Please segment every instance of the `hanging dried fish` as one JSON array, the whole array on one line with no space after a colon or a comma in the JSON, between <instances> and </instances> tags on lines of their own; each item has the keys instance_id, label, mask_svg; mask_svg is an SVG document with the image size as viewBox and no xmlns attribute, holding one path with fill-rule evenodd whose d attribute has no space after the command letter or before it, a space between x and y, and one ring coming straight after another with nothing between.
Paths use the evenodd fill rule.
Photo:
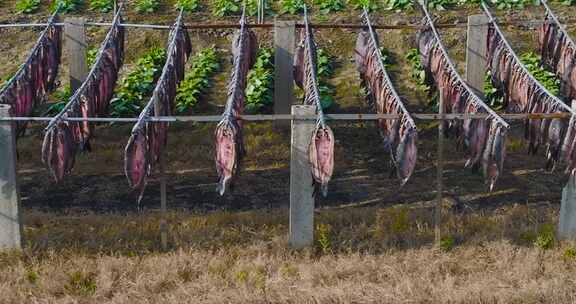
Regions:
<instances>
[{"instance_id":1,"label":"hanging dried fish","mask_svg":"<svg viewBox=\"0 0 576 304\"><path fill-rule=\"evenodd\" d=\"M304 19L305 27L301 34L301 40L297 50L294 65L294 69L296 84L304 90L304 99L303 103L307 105L315 105L318 117L315 129L313 132L309 146L309 158L315 190L314 194L321 192L325 197L327 194L328 184L333 173L334 165L334 136L332 131L326 123L320 99L317 77L317 55L316 44L308 21L307 8L304 6Z\"/></svg>"},{"instance_id":2,"label":"hanging dried fish","mask_svg":"<svg viewBox=\"0 0 576 304\"><path fill-rule=\"evenodd\" d=\"M502 173L505 154L505 141L507 130L509 126L504 120L481 100L461 77L458 73L454 65L450 60L447 52L441 42L440 37L426 8L422 7L425 13L424 24L418 34L418 43L421 56L427 75L439 91L445 113L473 114L488 113L489 117L485 120L475 119L468 119L445 122L449 134L454 134L458 139L459 144L464 147L468 155L465 167L476 169L482 168L486 181L491 191L497 179Z\"/></svg>"},{"instance_id":3,"label":"hanging dried fish","mask_svg":"<svg viewBox=\"0 0 576 304\"><path fill-rule=\"evenodd\" d=\"M108 103L112 97L119 70L122 64L124 51L124 28L120 26L121 20L121 10L119 9L108 33L100 48L94 64L85 80L80 87L70 99L62 111L51 120L45 130L45 142L53 142L50 138L71 137L64 140L58 140L58 144L74 145L74 147L43 150L43 155L53 153L57 150L65 150L71 152L64 155L72 159L60 159L64 163L73 165L76 151L90 151L90 139L92 135L92 127L87 121L79 122L65 121L66 117L80 117L85 118L106 116ZM70 174L72 167L63 174L52 172L57 182L61 181L64 176ZM45 163L51 171L56 167L48 163ZM54 159L51 155L46 159Z\"/></svg>"},{"instance_id":4,"label":"hanging dried fish","mask_svg":"<svg viewBox=\"0 0 576 304\"><path fill-rule=\"evenodd\" d=\"M11 104L11 111L13 116L18 116L22 117L31 116L33 110L36 106L45 102L47 98L47 93L55 90L55 80L57 76L61 57L62 44L61 39L62 28L55 25L58 20L57 16L59 11L59 6L49 19L47 27L43 30L25 62L20 67L13 77L4 85L0 92L0 104ZM18 137L24 133L26 126L26 122L17 122L17 133Z\"/></svg>"},{"instance_id":5,"label":"hanging dried fish","mask_svg":"<svg viewBox=\"0 0 576 304\"><path fill-rule=\"evenodd\" d=\"M245 154L245 149L243 144L242 127L242 122L239 117L244 111L245 90L247 83L247 75L255 60L258 47L255 34L246 25L245 8L240 21L240 28L234 38L232 47L233 61L233 70L228 85L228 94L225 111L215 131L215 160L216 168L219 178L217 190L221 196L231 184L234 178L238 173L241 160Z\"/></svg>"},{"instance_id":6,"label":"hanging dried fish","mask_svg":"<svg viewBox=\"0 0 576 304\"><path fill-rule=\"evenodd\" d=\"M490 20L487 42L487 48L488 68L491 72L491 80L494 86L502 90L507 111L515 113L542 113L549 114L567 112L576 115L574 111L546 89L543 85L536 80L524 66L504 36L490 12L487 6L482 4L484 11ZM528 150L529 154L535 154L541 145L545 145L547 162L545 167L549 170L553 170L559 162L567 164L566 172L572 172L575 165L572 161L572 152L574 128L574 124L567 124L558 119L529 119L525 120L525 137L528 142ZM550 47L545 42L541 49L544 61L548 64L553 64L550 58L557 58L550 53L557 53L560 48ZM541 30L540 40L545 41L547 35L554 35L552 27Z\"/></svg>"},{"instance_id":7,"label":"hanging dried fish","mask_svg":"<svg viewBox=\"0 0 576 304\"><path fill-rule=\"evenodd\" d=\"M171 116L177 86L184 77L186 63L192 50L190 39L187 32L183 26L183 11L181 11L169 35L167 49L167 58L161 74L151 97L147 104L140 114L137 122L132 129L132 134L125 149L125 173L130 187L138 193L138 203L141 199L146 185L148 175L152 173L154 166L158 163L167 143L168 122L149 122L151 116Z\"/></svg>"},{"instance_id":8,"label":"hanging dried fish","mask_svg":"<svg viewBox=\"0 0 576 304\"><path fill-rule=\"evenodd\" d=\"M561 82L560 90L561 94L567 98L567 100L572 100L576 99L576 44L567 33L559 22L557 18L544 0L540 1L545 8L547 13L542 24L538 30L539 38L538 40L542 63L543 63L556 73Z\"/></svg>"},{"instance_id":9,"label":"hanging dried fish","mask_svg":"<svg viewBox=\"0 0 576 304\"><path fill-rule=\"evenodd\" d=\"M367 89L367 101L375 110L379 114L397 114L402 116L398 119L379 119L378 124L385 148L391 155L391 159L397 169L397 174L401 181L401 185L404 185L411 175L414 169L417 158L417 130L414 122L395 89L386 71L381 54L377 34L373 29L366 9L363 14L367 29L362 30L358 36L355 49L355 59L358 72L359 71L363 86Z\"/></svg>"}]
</instances>

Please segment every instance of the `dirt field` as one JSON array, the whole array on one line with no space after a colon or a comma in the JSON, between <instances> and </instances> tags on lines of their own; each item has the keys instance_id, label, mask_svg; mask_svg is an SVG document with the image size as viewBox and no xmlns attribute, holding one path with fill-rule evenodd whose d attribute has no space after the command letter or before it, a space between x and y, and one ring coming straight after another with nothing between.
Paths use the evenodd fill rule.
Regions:
<instances>
[{"instance_id":1,"label":"dirt field","mask_svg":"<svg viewBox=\"0 0 576 304\"><path fill-rule=\"evenodd\" d=\"M153 175L145 193L140 213L123 174L123 153L132 125L98 125L92 153L79 156L72 176L60 184L53 184L40 160L42 125L33 125L26 136L18 141L19 170L24 224L24 251L0 253L0 303L576 303L576 249L572 243L560 242L553 237L565 178L561 172L544 172L544 155L528 156L522 141L522 123L516 123L509 140L505 171L492 193L488 192L481 175L464 169L464 153L455 149L454 140L446 140L445 191L441 247L433 246L432 204L435 197L436 123L420 120L417 171L403 188L393 176L373 123L331 122L336 138L336 166L327 197L317 199L315 247L301 252L287 250L290 133L273 130L270 123L248 123L245 133L248 154L233 192L220 198L215 191L217 178L213 163L213 124L178 123L170 126L168 160L169 252L162 252L159 247L159 184ZM336 71L330 82L335 88L336 113L370 113L361 97L359 80L351 56L357 32L345 30L323 30L316 33L318 44L336 57ZM411 112L428 112L426 97L416 91L404 54L414 46L415 32L408 30L379 32L382 43L393 56L392 75ZM221 114L229 68L231 31L190 31L195 51L214 43L219 48L223 66L204 102L188 114ZM35 41L38 31L19 29L1 29L0 79L15 71ZM131 29L128 33L127 56L122 75L133 68L136 58L151 46L164 46L167 37L165 32ZM444 42L462 72L464 68L466 28L442 29ZM507 32L518 52L535 49L535 30L508 26ZM46 10L27 18L13 15L13 0L0 3L0 22L45 21ZM160 14L145 17L129 11L126 22L170 24L176 14L167 9ZM383 13L373 18L375 23L398 24L418 22L420 15L414 12L406 14ZM441 22L466 21L465 15L479 13L479 9L439 12ZM537 7L510 14L513 18L536 20L542 16L542 9ZM89 45L97 46L106 33L106 28L89 28ZM328 20L318 17L318 21L359 22L358 16L351 11ZM270 45L271 33L258 30L260 45ZM559 7L564 20L572 19L575 9ZM209 17L202 13L187 17L189 23L205 20ZM85 11L89 19L99 21L111 17ZM67 63L65 59L60 77L62 85L67 84Z\"/></svg>"}]
</instances>

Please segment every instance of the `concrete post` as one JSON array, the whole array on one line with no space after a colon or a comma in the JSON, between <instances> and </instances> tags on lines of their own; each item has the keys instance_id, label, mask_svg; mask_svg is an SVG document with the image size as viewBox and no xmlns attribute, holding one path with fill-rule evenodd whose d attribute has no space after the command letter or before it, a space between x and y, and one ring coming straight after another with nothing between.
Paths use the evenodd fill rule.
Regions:
<instances>
[{"instance_id":1,"label":"concrete post","mask_svg":"<svg viewBox=\"0 0 576 304\"><path fill-rule=\"evenodd\" d=\"M15 131L14 122L8 121L0 121L0 250L13 249L21 249L21 224L19 210L20 201L18 188L16 166L16 154ZM6 117L10 116L10 106L5 104L0 104L0 117Z\"/></svg>"},{"instance_id":2,"label":"concrete post","mask_svg":"<svg viewBox=\"0 0 576 304\"><path fill-rule=\"evenodd\" d=\"M558 228L558 238L563 239L576 240L576 179L571 176L568 182L565 186L562 193L562 197ZM571 105L573 109L576 109L576 100L573 100Z\"/></svg>"},{"instance_id":3,"label":"concrete post","mask_svg":"<svg viewBox=\"0 0 576 304\"><path fill-rule=\"evenodd\" d=\"M292 124L291 151L290 176L290 200L289 245L293 248L301 248L313 245L314 235L314 202L311 169L308 154L308 148L315 125L315 120L303 120L293 119ZM292 115L301 116L311 116L315 115L315 106L296 105L292 107Z\"/></svg>"},{"instance_id":4,"label":"concrete post","mask_svg":"<svg viewBox=\"0 0 576 304\"><path fill-rule=\"evenodd\" d=\"M293 89L294 85L293 72L293 62L295 47L295 21L283 21L275 20L274 34L275 56L275 66L274 95L274 114L289 114L294 100L294 94ZM288 120L277 120L273 122L275 126L284 127L288 127Z\"/></svg>"},{"instance_id":5,"label":"concrete post","mask_svg":"<svg viewBox=\"0 0 576 304\"><path fill-rule=\"evenodd\" d=\"M484 15L473 15L468 17L467 43L466 54L466 81L478 94L482 94L484 85L484 80L486 72L486 66L487 62L486 57L486 41L488 33L488 18Z\"/></svg>"},{"instance_id":6,"label":"concrete post","mask_svg":"<svg viewBox=\"0 0 576 304\"><path fill-rule=\"evenodd\" d=\"M67 17L64 22L65 24L65 45L67 50L70 76L70 85L73 93L82 85L88 73L88 69L86 61L86 53L87 47L84 24L85 26L85 18L71 17Z\"/></svg>"}]
</instances>

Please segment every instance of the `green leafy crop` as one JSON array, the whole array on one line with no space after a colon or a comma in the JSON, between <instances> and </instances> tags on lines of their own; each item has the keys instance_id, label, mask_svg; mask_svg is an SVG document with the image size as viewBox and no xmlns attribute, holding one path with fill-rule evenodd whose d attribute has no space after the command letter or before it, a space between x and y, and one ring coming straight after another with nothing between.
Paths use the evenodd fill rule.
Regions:
<instances>
[{"instance_id":1,"label":"green leafy crop","mask_svg":"<svg viewBox=\"0 0 576 304\"><path fill-rule=\"evenodd\" d=\"M80 0L58 0L53 2L52 1L51 10L51 11L55 11L59 4L60 6L60 13L70 13L78 11L81 5L82 4Z\"/></svg>"},{"instance_id":2,"label":"green leafy crop","mask_svg":"<svg viewBox=\"0 0 576 304\"><path fill-rule=\"evenodd\" d=\"M280 13L283 14L292 14L294 15L303 12L305 4L304 0L281 0L281 8Z\"/></svg>"},{"instance_id":3,"label":"green leafy crop","mask_svg":"<svg viewBox=\"0 0 576 304\"><path fill-rule=\"evenodd\" d=\"M241 11L241 4L238 2L234 0L212 0L212 6L213 4L212 13L214 16L221 17L235 14Z\"/></svg>"},{"instance_id":4,"label":"green leafy crop","mask_svg":"<svg viewBox=\"0 0 576 304\"><path fill-rule=\"evenodd\" d=\"M136 11L139 13L150 14L154 12L159 8L160 4L158 0L136 0L135 4L136 8Z\"/></svg>"},{"instance_id":5,"label":"green leafy crop","mask_svg":"<svg viewBox=\"0 0 576 304\"><path fill-rule=\"evenodd\" d=\"M114 4L112 0L90 0L90 8L91 10L100 12L105 13L112 11L114 7L113 6Z\"/></svg>"},{"instance_id":6,"label":"green leafy crop","mask_svg":"<svg viewBox=\"0 0 576 304\"><path fill-rule=\"evenodd\" d=\"M558 95L560 90L560 83L555 74L545 69L541 65L541 57L533 52L523 53L520 57L520 59L524 65L533 76L548 90L554 95Z\"/></svg>"},{"instance_id":7,"label":"green leafy crop","mask_svg":"<svg viewBox=\"0 0 576 304\"><path fill-rule=\"evenodd\" d=\"M314 4L319 7L320 11L321 14L325 14L333 12L337 12L341 11L345 8L345 4L343 0L314 0Z\"/></svg>"},{"instance_id":8,"label":"green leafy crop","mask_svg":"<svg viewBox=\"0 0 576 304\"><path fill-rule=\"evenodd\" d=\"M273 52L271 48L260 48L255 63L248 75L248 81L246 91L246 111L250 113L255 113L260 112L265 108L273 104L273 75L274 71L273 56Z\"/></svg>"},{"instance_id":9,"label":"green leafy crop","mask_svg":"<svg viewBox=\"0 0 576 304\"><path fill-rule=\"evenodd\" d=\"M349 0L349 3L354 9L361 10L365 8L370 12L376 11L381 8L380 7L380 3L376 0Z\"/></svg>"},{"instance_id":10,"label":"green leafy crop","mask_svg":"<svg viewBox=\"0 0 576 304\"><path fill-rule=\"evenodd\" d=\"M86 58L87 66L90 67L94 64L97 55L99 50L98 48L89 48L86 54Z\"/></svg>"},{"instance_id":11,"label":"green leafy crop","mask_svg":"<svg viewBox=\"0 0 576 304\"><path fill-rule=\"evenodd\" d=\"M220 68L217 53L215 47L211 47L202 50L192 58L192 66L191 71L187 73L185 79L180 84L177 90L177 94L175 100L176 107L179 112L182 112L195 106L199 102L199 98L210 86L210 79Z\"/></svg>"},{"instance_id":12,"label":"green leafy crop","mask_svg":"<svg viewBox=\"0 0 576 304\"><path fill-rule=\"evenodd\" d=\"M199 9L199 4L198 0L178 0L175 6L178 9L182 8L185 12L193 12Z\"/></svg>"},{"instance_id":13,"label":"green leafy crop","mask_svg":"<svg viewBox=\"0 0 576 304\"><path fill-rule=\"evenodd\" d=\"M411 9L413 8L413 1L409 0L385 0L384 2L386 11L387 10L399 11Z\"/></svg>"},{"instance_id":14,"label":"green leafy crop","mask_svg":"<svg viewBox=\"0 0 576 304\"><path fill-rule=\"evenodd\" d=\"M26 14L30 14L36 12L38 9L40 4L40 0L18 0L16 3L16 10L20 13Z\"/></svg>"},{"instance_id":15,"label":"green leafy crop","mask_svg":"<svg viewBox=\"0 0 576 304\"><path fill-rule=\"evenodd\" d=\"M161 70L166 58L165 50L161 48L152 48L143 56L136 61L136 69L124 77L116 90L116 94L111 103L111 116L116 117L124 117L135 116L140 112L146 97L152 93L156 79L160 76Z\"/></svg>"}]
</instances>

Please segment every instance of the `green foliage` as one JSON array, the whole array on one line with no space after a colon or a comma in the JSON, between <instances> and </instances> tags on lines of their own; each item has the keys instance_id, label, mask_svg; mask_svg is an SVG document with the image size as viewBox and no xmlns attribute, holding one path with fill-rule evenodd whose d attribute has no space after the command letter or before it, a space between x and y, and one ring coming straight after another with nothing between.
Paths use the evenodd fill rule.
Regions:
<instances>
[{"instance_id":1,"label":"green foliage","mask_svg":"<svg viewBox=\"0 0 576 304\"><path fill-rule=\"evenodd\" d=\"M560 2L562 3L561 4L566 6L570 6L576 4L576 0L564 0Z\"/></svg>"},{"instance_id":2,"label":"green foliage","mask_svg":"<svg viewBox=\"0 0 576 304\"><path fill-rule=\"evenodd\" d=\"M534 243L534 247L535 246L543 250L547 250L553 248L555 241L555 233L554 226L550 224L545 224L547 225L542 225L539 230L538 234Z\"/></svg>"},{"instance_id":3,"label":"green foliage","mask_svg":"<svg viewBox=\"0 0 576 304\"><path fill-rule=\"evenodd\" d=\"M370 12L376 11L376 10L380 9L380 5L378 1L374 0L349 0L349 3L354 9L361 10L365 8Z\"/></svg>"},{"instance_id":4,"label":"green foliage","mask_svg":"<svg viewBox=\"0 0 576 304\"><path fill-rule=\"evenodd\" d=\"M249 16L256 16L258 13L258 4L259 0L247 0L246 5L246 11ZM269 2L270 1L264 0L264 14L266 15L270 7Z\"/></svg>"},{"instance_id":5,"label":"green foliage","mask_svg":"<svg viewBox=\"0 0 576 304\"><path fill-rule=\"evenodd\" d=\"M90 9L94 11L99 11L97 12L106 13L112 11L114 7L113 6L114 4L112 0L90 0Z\"/></svg>"},{"instance_id":6,"label":"green foliage","mask_svg":"<svg viewBox=\"0 0 576 304\"><path fill-rule=\"evenodd\" d=\"M18 0L16 3L16 10L20 13L26 14L30 14L36 12L38 9L40 4L40 0Z\"/></svg>"},{"instance_id":7,"label":"green foliage","mask_svg":"<svg viewBox=\"0 0 576 304\"><path fill-rule=\"evenodd\" d=\"M488 0L487 2L491 4L496 6L496 8L502 10L519 9L523 9L526 5L531 3L531 1L529 0Z\"/></svg>"},{"instance_id":8,"label":"green foliage","mask_svg":"<svg viewBox=\"0 0 576 304\"><path fill-rule=\"evenodd\" d=\"M330 225L326 224L318 224L316 227L315 235L316 245L318 251L323 254L328 254L331 252L332 244L332 239L331 234L332 228Z\"/></svg>"},{"instance_id":9,"label":"green foliage","mask_svg":"<svg viewBox=\"0 0 576 304\"><path fill-rule=\"evenodd\" d=\"M136 65L136 69L124 77L121 83L116 89L116 95L111 102L111 117L128 117L137 115L140 111L147 96L152 93L156 79L160 76L161 70L166 58L165 50L161 48L152 48L147 53L137 60Z\"/></svg>"},{"instance_id":10,"label":"green foliage","mask_svg":"<svg viewBox=\"0 0 576 304\"><path fill-rule=\"evenodd\" d=\"M411 78L415 81L417 85L417 89L422 92L430 94L431 90L431 86L426 83L426 73L422 64L421 61L419 50L415 48L409 50L405 57L406 59L412 67Z\"/></svg>"},{"instance_id":11,"label":"green foliage","mask_svg":"<svg viewBox=\"0 0 576 304\"><path fill-rule=\"evenodd\" d=\"M182 8L185 12L192 12L196 11L199 7L199 3L198 0L178 0L175 6L178 9Z\"/></svg>"},{"instance_id":12,"label":"green foliage","mask_svg":"<svg viewBox=\"0 0 576 304\"><path fill-rule=\"evenodd\" d=\"M524 65L528 70L532 76L538 80L542 85L554 95L558 95L560 90L560 83L555 74L545 69L541 66L541 57L533 52L528 52L521 55L520 59Z\"/></svg>"},{"instance_id":13,"label":"green foliage","mask_svg":"<svg viewBox=\"0 0 576 304\"><path fill-rule=\"evenodd\" d=\"M566 259L575 260L576 258L576 248L574 247L569 247L564 251L563 256Z\"/></svg>"},{"instance_id":14,"label":"green foliage","mask_svg":"<svg viewBox=\"0 0 576 304\"><path fill-rule=\"evenodd\" d=\"M345 7L344 1L342 0L314 0L314 4L318 6L321 14L325 14L333 12L337 12L342 11Z\"/></svg>"},{"instance_id":15,"label":"green foliage","mask_svg":"<svg viewBox=\"0 0 576 304\"><path fill-rule=\"evenodd\" d=\"M177 94L175 100L176 107L179 112L182 112L195 106L198 102L200 97L210 86L210 78L220 67L218 60L216 49L213 47L212 47L201 50L192 60L192 67L191 71L187 73L185 79L180 84L177 90Z\"/></svg>"},{"instance_id":16,"label":"green foliage","mask_svg":"<svg viewBox=\"0 0 576 304\"><path fill-rule=\"evenodd\" d=\"M81 1L79 0L58 0L53 2L52 1L51 10L51 11L55 11L59 4L60 6L60 13L67 14L65 13L70 13L78 11L81 5Z\"/></svg>"},{"instance_id":17,"label":"green foliage","mask_svg":"<svg viewBox=\"0 0 576 304\"><path fill-rule=\"evenodd\" d=\"M387 10L399 11L411 9L413 8L413 1L409 0L385 0L384 3L386 7L384 8Z\"/></svg>"},{"instance_id":18,"label":"green foliage","mask_svg":"<svg viewBox=\"0 0 576 304\"><path fill-rule=\"evenodd\" d=\"M135 3L135 7L137 12L139 13L150 14L154 12L159 8L160 4L158 0L136 0Z\"/></svg>"},{"instance_id":19,"label":"green foliage","mask_svg":"<svg viewBox=\"0 0 576 304\"><path fill-rule=\"evenodd\" d=\"M384 237L384 235L388 235L394 237L407 233L410 229L410 222L408 209L403 207L401 208L391 208L381 209L377 211L374 231L375 237Z\"/></svg>"},{"instance_id":20,"label":"green foliage","mask_svg":"<svg viewBox=\"0 0 576 304\"><path fill-rule=\"evenodd\" d=\"M54 103L53 102L49 108L48 107L47 113L48 115L53 116L61 112L71 97L72 93L70 85L68 85L58 90L53 93L53 95L58 101Z\"/></svg>"},{"instance_id":21,"label":"green foliage","mask_svg":"<svg viewBox=\"0 0 576 304\"><path fill-rule=\"evenodd\" d=\"M86 58L87 66L90 67L95 63L96 57L98 53L99 49L97 48L89 48L86 54Z\"/></svg>"},{"instance_id":22,"label":"green foliage","mask_svg":"<svg viewBox=\"0 0 576 304\"><path fill-rule=\"evenodd\" d=\"M255 113L260 112L265 108L273 104L273 94L272 96L274 67L273 60L273 52L271 48L260 48L255 63L248 75L248 81L246 89L246 111L250 113Z\"/></svg>"},{"instance_id":23,"label":"green foliage","mask_svg":"<svg viewBox=\"0 0 576 304\"><path fill-rule=\"evenodd\" d=\"M440 243L440 248L444 251L446 252L451 250L456 246L456 242L453 236L445 236L441 238Z\"/></svg>"},{"instance_id":24,"label":"green foliage","mask_svg":"<svg viewBox=\"0 0 576 304\"><path fill-rule=\"evenodd\" d=\"M429 0L428 2L428 6L430 9L437 10L445 10L449 8L451 8L457 5L457 1L455 0Z\"/></svg>"},{"instance_id":25,"label":"green foliage","mask_svg":"<svg viewBox=\"0 0 576 304\"><path fill-rule=\"evenodd\" d=\"M96 273L90 272L86 273L81 271L76 271L68 275L68 282L65 287L68 292L75 295L81 295L86 296L94 294L97 288L96 281Z\"/></svg>"},{"instance_id":26,"label":"green foliage","mask_svg":"<svg viewBox=\"0 0 576 304\"><path fill-rule=\"evenodd\" d=\"M281 0L281 8L280 13L283 14L290 14L294 15L297 14L302 13L306 4L303 0Z\"/></svg>"},{"instance_id":27,"label":"green foliage","mask_svg":"<svg viewBox=\"0 0 576 304\"><path fill-rule=\"evenodd\" d=\"M234 0L212 0L212 6L213 4L212 13L214 16L221 17L235 14L241 11L241 4L238 2Z\"/></svg>"},{"instance_id":28,"label":"green foliage","mask_svg":"<svg viewBox=\"0 0 576 304\"><path fill-rule=\"evenodd\" d=\"M323 49L317 49L317 67L318 87L320 94L320 99L323 110L331 107L334 103L334 97L333 99L334 90L331 85L327 84L327 79L331 77L334 72L333 61L334 59Z\"/></svg>"},{"instance_id":29,"label":"green foliage","mask_svg":"<svg viewBox=\"0 0 576 304\"><path fill-rule=\"evenodd\" d=\"M39 278L39 274L36 272L32 270L27 270L26 273L26 278L28 282L32 284L36 284L38 282Z\"/></svg>"},{"instance_id":30,"label":"green foliage","mask_svg":"<svg viewBox=\"0 0 576 304\"><path fill-rule=\"evenodd\" d=\"M491 79L491 75L490 71L487 71L485 76L484 83L483 93L484 93L486 103L491 107L494 109L501 109L503 105L503 97L500 91L492 85Z\"/></svg>"}]
</instances>

